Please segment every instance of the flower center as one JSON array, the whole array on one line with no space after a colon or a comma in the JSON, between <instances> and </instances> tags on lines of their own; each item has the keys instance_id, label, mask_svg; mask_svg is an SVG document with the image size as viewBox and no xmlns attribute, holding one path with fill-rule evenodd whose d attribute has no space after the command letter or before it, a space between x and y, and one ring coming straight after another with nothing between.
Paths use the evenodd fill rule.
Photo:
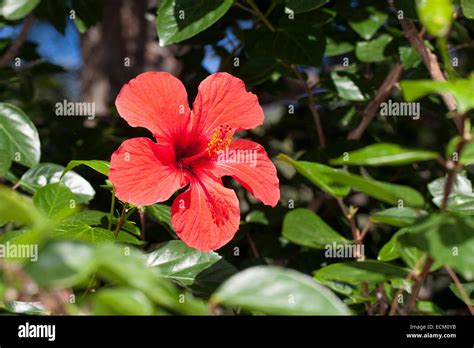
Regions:
<instances>
[{"instance_id":1,"label":"flower center","mask_svg":"<svg viewBox=\"0 0 474 348\"><path fill-rule=\"evenodd\" d=\"M179 161L178 166L181 169L183 169L192 162L207 155L212 158L216 155L221 151L226 149L232 141L233 133L232 128L228 125L221 125L214 130L211 140L209 141L205 150L189 157L187 157Z\"/></svg>"},{"instance_id":2,"label":"flower center","mask_svg":"<svg viewBox=\"0 0 474 348\"><path fill-rule=\"evenodd\" d=\"M232 140L233 133L231 127L227 125L221 125L213 131L213 135L210 141L207 146L207 150L209 157L212 157L219 153L219 151L225 150L229 145Z\"/></svg>"}]
</instances>

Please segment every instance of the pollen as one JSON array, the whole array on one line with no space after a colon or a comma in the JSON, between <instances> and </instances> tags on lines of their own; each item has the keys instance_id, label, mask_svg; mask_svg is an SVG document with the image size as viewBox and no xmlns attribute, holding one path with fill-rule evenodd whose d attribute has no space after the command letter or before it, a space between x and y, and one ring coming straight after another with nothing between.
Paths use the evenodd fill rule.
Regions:
<instances>
[{"instance_id":1,"label":"pollen","mask_svg":"<svg viewBox=\"0 0 474 348\"><path fill-rule=\"evenodd\" d=\"M219 153L218 152L226 149L229 145L232 140L233 133L232 128L228 125L221 125L213 131L213 135L207 146L207 151L209 156L212 157Z\"/></svg>"}]
</instances>

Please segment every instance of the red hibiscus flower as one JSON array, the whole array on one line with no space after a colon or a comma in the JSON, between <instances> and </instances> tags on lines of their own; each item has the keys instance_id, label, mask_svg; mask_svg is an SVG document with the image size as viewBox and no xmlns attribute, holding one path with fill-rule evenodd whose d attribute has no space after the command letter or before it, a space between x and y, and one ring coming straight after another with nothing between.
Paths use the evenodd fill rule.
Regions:
<instances>
[{"instance_id":1,"label":"red hibiscus flower","mask_svg":"<svg viewBox=\"0 0 474 348\"><path fill-rule=\"evenodd\" d=\"M109 177L115 187L117 198L139 206L143 206L168 200L177 190L189 185L174 201L171 208L172 224L178 235L188 246L204 251L218 249L232 239L238 229L240 221L239 201L234 191L223 186L221 177L230 175L264 204L275 206L280 198L279 185L275 167L262 146L252 141L232 138L236 131L255 128L263 123L264 114L255 95L246 91L244 83L239 79L226 73L215 73L201 82L192 110L188 106L186 90L181 82L170 74L162 72L147 72L136 77L123 87L116 100L116 106L120 115L133 127L143 127L152 132L156 142L146 138L136 138L127 140L112 154Z\"/></svg>"}]
</instances>

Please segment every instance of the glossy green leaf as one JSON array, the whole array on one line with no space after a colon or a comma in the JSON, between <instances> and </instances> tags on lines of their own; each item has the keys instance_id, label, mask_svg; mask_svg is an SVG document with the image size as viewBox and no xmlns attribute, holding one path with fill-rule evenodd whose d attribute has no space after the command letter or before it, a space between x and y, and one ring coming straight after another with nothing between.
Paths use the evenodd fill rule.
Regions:
<instances>
[{"instance_id":1,"label":"glossy green leaf","mask_svg":"<svg viewBox=\"0 0 474 348\"><path fill-rule=\"evenodd\" d=\"M9 151L10 159L23 165L29 167L31 167L39 163L40 155L40 142L37 129L25 113L14 105L4 103L0 103L0 148Z\"/></svg>"},{"instance_id":2,"label":"glossy green leaf","mask_svg":"<svg viewBox=\"0 0 474 348\"><path fill-rule=\"evenodd\" d=\"M13 301L12 301L8 301L4 303L0 302L0 310L4 310L10 313L26 315L49 315L50 313L45 309L43 304L40 302Z\"/></svg>"},{"instance_id":3,"label":"glossy green leaf","mask_svg":"<svg viewBox=\"0 0 474 348\"><path fill-rule=\"evenodd\" d=\"M0 16L4 17L8 20L17 20L22 18L32 11L35 7L39 4L40 0L2 0L2 2L0 5Z\"/></svg>"},{"instance_id":4,"label":"glossy green leaf","mask_svg":"<svg viewBox=\"0 0 474 348\"><path fill-rule=\"evenodd\" d=\"M108 176L110 164L109 162L100 160L72 160L74 161L70 161L64 170L62 174L62 176L63 176L68 172L74 168L81 165L85 165L106 176Z\"/></svg>"},{"instance_id":5,"label":"glossy green leaf","mask_svg":"<svg viewBox=\"0 0 474 348\"><path fill-rule=\"evenodd\" d=\"M355 51L356 56L360 61L369 63L380 62L388 59L389 58L386 54L385 51L387 47L393 38L387 34L383 34L378 37L370 41L361 42L357 42L356 46Z\"/></svg>"},{"instance_id":6,"label":"glossy green leaf","mask_svg":"<svg viewBox=\"0 0 474 348\"><path fill-rule=\"evenodd\" d=\"M343 99L351 101L365 101L367 98L360 89L350 77L346 76L340 75L336 72L331 72L331 78L336 88L338 95Z\"/></svg>"},{"instance_id":7,"label":"glossy green leaf","mask_svg":"<svg viewBox=\"0 0 474 348\"><path fill-rule=\"evenodd\" d=\"M55 183L39 188L33 196L33 202L37 209L49 218L54 220L59 221L75 213L77 209L77 204L75 195L67 187L60 183Z\"/></svg>"},{"instance_id":8,"label":"glossy green leaf","mask_svg":"<svg viewBox=\"0 0 474 348\"><path fill-rule=\"evenodd\" d=\"M420 161L431 160L435 159L439 156L436 152L411 149L405 148L395 144L383 143L378 143L350 152L346 153L342 156L335 159L330 160L330 164L335 165L354 165L377 166L395 166L404 165Z\"/></svg>"},{"instance_id":9,"label":"glossy green leaf","mask_svg":"<svg viewBox=\"0 0 474 348\"><path fill-rule=\"evenodd\" d=\"M370 216L370 221L376 223L380 223L387 224L392 226L401 227L409 226L413 224L418 220L429 214L425 211L420 209L416 209L405 207L394 207L384 210L380 211Z\"/></svg>"},{"instance_id":10,"label":"glossy green leaf","mask_svg":"<svg viewBox=\"0 0 474 348\"><path fill-rule=\"evenodd\" d=\"M366 40L370 40L380 27L385 23L388 18L387 14L379 11L372 7L368 7L366 16L364 19L355 21L349 21L350 27L362 37Z\"/></svg>"},{"instance_id":11,"label":"glossy green leaf","mask_svg":"<svg viewBox=\"0 0 474 348\"><path fill-rule=\"evenodd\" d=\"M0 148L0 176L4 176L7 173L10 168L12 164L12 160L10 155L9 153L9 149Z\"/></svg>"},{"instance_id":12,"label":"glossy green leaf","mask_svg":"<svg viewBox=\"0 0 474 348\"><path fill-rule=\"evenodd\" d=\"M429 33L434 36L439 37L446 35L452 23L454 13L454 9L451 0L417 0L416 3L418 16L421 22L428 32Z\"/></svg>"},{"instance_id":13,"label":"glossy green leaf","mask_svg":"<svg viewBox=\"0 0 474 348\"><path fill-rule=\"evenodd\" d=\"M42 163L26 171L21 178L21 186L29 192L34 193L40 188L52 183L61 182L73 192L77 197L79 203L85 203L91 200L95 196L95 191L91 185L81 176L76 173L71 171L67 173L61 178L64 167L57 164L49 163Z\"/></svg>"},{"instance_id":14,"label":"glossy green leaf","mask_svg":"<svg viewBox=\"0 0 474 348\"><path fill-rule=\"evenodd\" d=\"M223 16L229 9L232 6L233 0L208 0L204 2L197 2L193 0L165 0L161 2L157 15L156 23L160 46L168 45L173 43L177 43L192 37L208 28Z\"/></svg>"},{"instance_id":15,"label":"glossy green leaf","mask_svg":"<svg viewBox=\"0 0 474 348\"><path fill-rule=\"evenodd\" d=\"M369 196L393 205L398 205L402 201L406 206L415 207L422 207L424 204L424 198L419 192L412 188L406 186L382 182L356 175L343 170L337 170L330 167L315 163L300 161L295 161L287 156L281 154L277 157L283 160L295 167L299 172L325 191L332 194L337 197L342 197L341 192L347 195L348 191L347 186L353 189L366 194ZM339 187L337 191L332 190L332 193L326 188ZM340 187L346 188L342 191Z\"/></svg>"},{"instance_id":16,"label":"glossy green leaf","mask_svg":"<svg viewBox=\"0 0 474 348\"><path fill-rule=\"evenodd\" d=\"M457 105L457 111L462 114L473 108L474 108L474 94L471 92L474 88L474 75L468 79L459 79L451 81L414 80L413 81L407 80L401 82L400 84L405 99L410 102L421 98L430 93L449 94L455 98Z\"/></svg>"},{"instance_id":17,"label":"glossy green leaf","mask_svg":"<svg viewBox=\"0 0 474 348\"><path fill-rule=\"evenodd\" d=\"M293 270L269 266L256 266L240 272L229 279L221 286L211 298L212 302L232 307L239 307L251 311L256 311L272 315L347 315L351 313L340 299L329 290L316 282L308 276Z\"/></svg>"},{"instance_id":18,"label":"glossy green leaf","mask_svg":"<svg viewBox=\"0 0 474 348\"><path fill-rule=\"evenodd\" d=\"M282 235L290 241L296 244L317 249L323 249L329 244L335 243L344 244L349 241L335 231L328 225L317 215L308 209L302 208L298 208L287 213L283 221Z\"/></svg>"},{"instance_id":19,"label":"glossy green leaf","mask_svg":"<svg viewBox=\"0 0 474 348\"><path fill-rule=\"evenodd\" d=\"M316 271L314 277L318 280L324 283L326 281L341 281L355 284L359 284L363 282L377 283L396 278L405 278L408 272L402 268L383 262L372 260L366 260L364 261L355 261L332 264Z\"/></svg>"},{"instance_id":20,"label":"glossy green leaf","mask_svg":"<svg viewBox=\"0 0 474 348\"><path fill-rule=\"evenodd\" d=\"M324 191L335 197L344 197L350 192L350 187L332 179L332 175L336 172L336 169L317 163L302 161L296 161L281 153L278 158L292 165L298 172Z\"/></svg>"},{"instance_id":21,"label":"glossy green leaf","mask_svg":"<svg viewBox=\"0 0 474 348\"><path fill-rule=\"evenodd\" d=\"M84 222L78 220L72 219L67 219L61 223L51 232L50 236L56 239L81 241L91 243L95 243L112 242L116 239L112 231L107 230L103 228L90 226Z\"/></svg>"},{"instance_id":22,"label":"glossy green leaf","mask_svg":"<svg viewBox=\"0 0 474 348\"><path fill-rule=\"evenodd\" d=\"M123 315L153 315L154 311L153 303L140 291L124 287L117 287L115 288L108 288L99 290L93 297L93 301L92 310L95 315L116 315L114 316Z\"/></svg>"},{"instance_id":23,"label":"glossy green leaf","mask_svg":"<svg viewBox=\"0 0 474 348\"><path fill-rule=\"evenodd\" d=\"M217 287L221 283L235 273L236 269L218 254L214 252L203 252L187 246L181 241L171 241L162 245L159 249L147 254L147 262L148 266L158 270L161 276L172 279L185 286L190 286L200 292L212 293Z\"/></svg>"},{"instance_id":24,"label":"glossy green leaf","mask_svg":"<svg viewBox=\"0 0 474 348\"><path fill-rule=\"evenodd\" d=\"M469 281L474 279L474 240L474 218L467 215L457 215L446 213L441 214L431 214L429 218L418 224L401 229L404 233L400 235L399 240L403 245L415 247L430 254L438 262L449 265Z\"/></svg>"},{"instance_id":25,"label":"glossy green leaf","mask_svg":"<svg viewBox=\"0 0 474 348\"><path fill-rule=\"evenodd\" d=\"M422 61L421 57L415 48L411 46L399 46L398 49L400 59L403 65L406 70L409 69L416 68Z\"/></svg>"},{"instance_id":26,"label":"glossy green leaf","mask_svg":"<svg viewBox=\"0 0 474 348\"><path fill-rule=\"evenodd\" d=\"M448 198L446 209L450 211L470 214L474 214L474 194L472 188L472 184L468 178L462 173L457 173L454 179L452 188ZM440 207L442 203L444 195L444 189L446 181L446 178L438 178L428 184L428 189L433 198L433 203Z\"/></svg>"},{"instance_id":27,"label":"glossy green leaf","mask_svg":"<svg viewBox=\"0 0 474 348\"><path fill-rule=\"evenodd\" d=\"M324 5L330 1L328 0L288 0L287 4L287 8L288 8L296 14L307 12L311 11L320 7Z\"/></svg>"},{"instance_id":28,"label":"glossy green leaf","mask_svg":"<svg viewBox=\"0 0 474 348\"><path fill-rule=\"evenodd\" d=\"M166 205L162 204L152 204L154 205L146 206L146 211L147 215L151 217L151 218L165 227L168 231L173 232L174 230L171 223L171 214L170 207Z\"/></svg>"}]
</instances>

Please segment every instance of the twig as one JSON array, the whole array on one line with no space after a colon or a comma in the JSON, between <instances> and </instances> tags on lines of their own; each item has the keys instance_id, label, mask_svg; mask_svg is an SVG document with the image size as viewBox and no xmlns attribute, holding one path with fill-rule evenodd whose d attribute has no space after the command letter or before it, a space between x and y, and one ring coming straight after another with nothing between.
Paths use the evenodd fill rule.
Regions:
<instances>
[{"instance_id":1,"label":"twig","mask_svg":"<svg viewBox=\"0 0 474 348\"><path fill-rule=\"evenodd\" d=\"M440 67L436 56L427 48L421 36L413 22L409 19L401 18L399 21L406 37L410 43L417 51L420 55L432 79L436 81L444 81L446 80ZM450 94L441 94L442 99L450 112L455 111L457 108L455 100ZM453 119L458 130L462 127L460 120L455 117ZM393 0L388 2L393 6Z\"/></svg>"},{"instance_id":2,"label":"twig","mask_svg":"<svg viewBox=\"0 0 474 348\"><path fill-rule=\"evenodd\" d=\"M449 265L444 265L444 267L447 271L450 276L458 289L461 296L463 300L467 306L472 316L473 314L474 316L474 306L473 306L469 297L465 290L456 274Z\"/></svg>"},{"instance_id":3,"label":"twig","mask_svg":"<svg viewBox=\"0 0 474 348\"><path fill-rule=\"evenodd\" d=\"M142 240L145 240L145 211L143 207L140 207L138 210L140 218L140 223L141 227L140 234Z\"/></svg>"},{"instance_id":4,"label":"twig","mask_svg":"<svg viewBox=\"0 0 474 348\"><path fill-rule=\"evenodd\" d=\"M31 14L25 18L23 26L21 31L19 35L15 39L2 57L0 57L0 67L7 66L17 55L21 47L26 40L29 31L34 21L35 17Z\"/></svg>"},{"instance_id":5,"label":"twig","mask_svg":"<svg viewBox=\"0 0 474 348\"><path fill-rule=\"evenodd\" d=\"M337 198L336 200L349 224L351 228L351 231L354 241L359 241L360 237L360 233L357 226L354 215L349 213L347 208L341 198Z\"/></svg>"},{"instance_id":6,"label":"twig","mask_svg":"<svg viewBox=\"0 0 474 348\"><path fill-rule=\"evenodd\" d=\"M388 98L394 86L399 82L401 75L403 71L403 65L400 63L395 63L391 68L389 72L383 82L380 86L374 98L367 106L362 113L363 118L357 128L350 132L347 137L348 140L356 140L360 138L369 124L376 114L380 106L380 104Z\"/></svg>"},{"instance_id":7,"label":"twig","mask_svg":"<svg viewBox=\"0 0 474 348\"><path fill-rule=\"evenodd\" d=\"M123 208L114 232L115 238L117 238L120 231L126 219L125 215L127 211L127 204L124 204Z\"/></svg>"},{"instance_id":8,"label":"twig","mask_svg":"<svg viewBox=\"0 0 474 348\"><path fill-rule=\"evenodd\" d=\"M323 130L319 113L315 105L314 100L314 96L312 91L307 82L294 64L290 66L294 72L296 76L302 83L304 88L307 93L308 99L308 104L309 108L314 120L319 141L320 148L325 148L326 146L325 136Z\"/></svg>"},{"instance_id":9,"label":"twig","mask_svg":"<svg viewBox=\"0 0 474 348\"><path fill-rule=\"evenodd\" d=\"M405 314L409 314L413 307L415 306L418 295L419 292L427 276L434 261L429 255L426 260L423 268L422 271L416 280L414 286L410 295L408 298L406 307L404 308L404 312Z\"/></svg>"},{"instance_id":10,"label":"twig","mask_svg":"<svg viewBox=\"0 0 474 348\"><path fill-rule=\"evenodd\" d=\"M256 246L249 232L246 235L253 254L255 258L260 258L260 255Z\"/></svg>"},{"instance_id":11,"label":"twig","mask_svg":"<svg viewBox=\"0 0 474 348\"><path fill-rule=\"evenodd\" d=\"M412 279L416 278L418 272L418 268L426 256L422 255L417 261L414 266L413 268L404 279L404 283L409 283ZM391 308L389 312L389 316L392 316L397 312L398 308L398 299L405 289L405 285L402 285L398 290L395 295L391 305Z\"/></svg>"},{"instance_id":12,"label":"twig","mask_svg":"<svg viewBox=\"0 0 474 348\"><path fill-rule=\"evenodd\" d=\"M250 6L255 12L257 16L267 27L271 32L275 32L276 31L272 24L270 23L266 17L260 10L253 0L247 0L247 1Z\"/></svg>"}]
</instances>

